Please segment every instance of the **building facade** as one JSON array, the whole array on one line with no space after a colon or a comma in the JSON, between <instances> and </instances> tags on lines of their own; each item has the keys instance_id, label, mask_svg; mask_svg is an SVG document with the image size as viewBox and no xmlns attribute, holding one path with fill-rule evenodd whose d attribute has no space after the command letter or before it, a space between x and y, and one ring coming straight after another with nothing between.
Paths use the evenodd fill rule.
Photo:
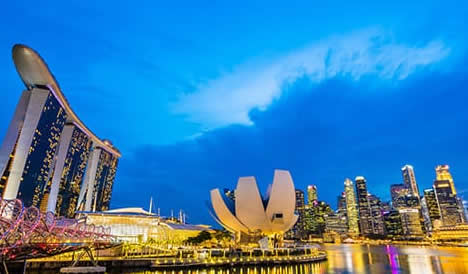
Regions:
<instances>
[{"instance_id":1,"label":"building facade","mask_svg":"<svg viewBox=\"0 0 468 274\"><path fill-rule=\"evenodd\" d=\"M436 180L439 181L444 181L444 180L448 181L449 184L451 189L451 193L454 195L458 194L457 193L454 185L454 181L452 176L449 170L449 166L447 165L439 165L435 168L436 172Z\"/></svg>"},{"instance_id":2,"label":"building facade","mask_svg":"<svg viewBox=\"0 0 468 274\"><path fill-rule=\"evenodd\" d=\"M453 192L454 188L449 180L435 180L433 186L441 218L442 226L452 226L463 223L464 219L462 208L460 208L459 201L456 196Z\"/></svg>"},{"instance_id":3,"label":"building facade","mask_svg":"<svg viewBox=\"0 0 468 274\"><path fill-rule=\"evenodd\" d=\"M20 199L25 206L36 206L42 211L51 211L58 215L71 217L78 205L78 197L80 192L91 185L98 185L98 191L94 196L99 200L96 204L95 210L103 210L107 208L110 200L115 172L120 152L108 142L101 140L85 126L72 110L55 79L44 61L34 50L22 45L15 45L13 49L13 58L16 68L26 87L22 94L0 149L0 189L3 199ZM112 158L109 170L105 169L99 178L105 178L100 181L87 182L83 181L85 174L90 173L89 166L89 159L93 147L98 147Z\"/></svg>"},{"instance_id":4,"label":"building facade","mask_svg":"<svg viewBox=\"0 0 468 274\"><path fill-rule=\"evenodd\" d=\"M305 211L305 196L303 191L298 189L295 190L296 200L295 210L298 217L297 223L293 226L292 230L294 238L301 238L305 237L305 218L306 220Z\"/></svg>"},{"instance_id":5,"label":"building facade","mask_svg":"<svg viewBox=\"0 0 468 274\"><path fill-rule=\"evenodd\" d=\"M419 192L417 184L415 177L414 168L410 165L406 165L400 170L402 170L402 174L405 187L409 190L410 193L419 198Z\"/></svg>"},{"instance_id":6,"label":"building facade","mask_svg":"<svg viewBox=\"0 0 468 274\"><path fill-rule=\"evenodd\" d=\"M296 193L291 175L287 170L275 170L272 184L269 190L269 195L264 199L258 189L255 177L251 176L247 177L240 177L235 190L235 201L226 198L219 189L213 189L210 191L211 205L211 214L214 219L227 230L234 233L237 241L242 241L242 238L250 240L257 239L268 236L272 244L279 239L283 238L285 232L289 231L295 224L299 217L296 213Z\"/></svg>"},{"instance_id":7,"label":"building facade","mask_svg":"<svg viewBox=\"0 0 468 274\"><path fill-rule=\"evenodd\" d=\"M355 179L358 207L359 217L360 233L365 236L373 234L373 228L371 211L369 202L368 198L368 194L366 182L365 178L362 176L357 176Z\"/></svg>"},{"instance_id":8,"label":"building facade","mask_svg":"<svg viewBox=\"0 0 468 274\"><path fill-rule=\"evenodd\" d=\"M392 210L384 213L384 218L386 233L387 237L394 239L396 239L402 235L403 233L402 222L401 217L398 211L396 210Z\"/></svg>"},{"instance_id":9,"label":"building facade","mask_svg":"<svg viewBox=\"0 0 468 274\"><path fill-rule=\"evenodd\" d=\"M438 227L436 226L440 226L441 222L440 220L441 216L439 207L435 193L434 189L430 188L432 189L425 189L424 192L424 204L425 210L423 210L427 212L428 225L426 227L430 228L430 230L431 230Z\"/></svg>"},{"instance_id":10,"label":"building facade","mask_svg":"<svg viewBox=\"0 0 468 274\"><path fill-rule=\"evenodd\" d=\"M405 197L410 193L409 190L405 184L393 184L390 186L390 190L392 202L392 206L395 208L401 208L405 206Z\"/></svg>"},{"instance_id":11,"label":"building facade","mask_svg":"<svg viewBox=\"0 0 468 274\"><path fill-rule=\"evenodd\" d=\"M310 185L307 187L308 203L310 205L311 205L318 201L317 188L315 185Z\"/></svg>"},{"instance_id":12,"label":"building facade","mask_svg":"<svg viewBox=\"0 0 468 274\"><path fill-rule=\"evenodd\" d=\"M385 226L384 222L383 213L382 203L378 197L374 195L370 194L369 193L368 198L371 213L372 225L372 234L382 236L384 236L386 232L385 231Z\"/></svg>"},{"instance_id":13,"label":"building facade","mask_svg":"<svg viewBox=\"0 0 468 274\"><path fill-rule=\"evenodd\" d=\"M350 179L346 178L344 183L345 189L346 211L347 211L348 233L352 235L358 235L359 233L359 220L356 202L356 197L353 183Z\"/></svg>"},{"instance_id":14,"label":"building facade","mask_svg":"<svg viewBox=\"0 0 468 274\"><path fill-rule=\"evenodd\" d=\"M414 208L405 208L407 209L402 209L398 210L399 213L401 217L402 229L402 233L405 237L409 238L410 237L423 237L424 232L423 232L421 224L420 213L418 209Z\"/></svg>"}]
</instances>

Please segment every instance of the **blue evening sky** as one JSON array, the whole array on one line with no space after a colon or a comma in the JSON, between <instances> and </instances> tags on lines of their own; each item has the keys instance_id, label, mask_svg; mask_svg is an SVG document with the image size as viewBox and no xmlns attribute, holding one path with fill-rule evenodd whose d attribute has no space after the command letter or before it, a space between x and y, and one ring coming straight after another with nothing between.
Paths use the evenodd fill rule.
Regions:
<instances>
[{"instance_id":1,"label":"blue evening sky","mask_svg":"<svg viewBox=\"0 0 468 274\"><path fill-rule=\"evenodd\" d=\"M15 1L3 1L0 13L0 71L3 93L0 111L0 137L4 135L23 87L11 59L11 47L16 43L23 43L37 50L47 62L76 113L98 136L111 139L123 153L114 187L112 207L136 206L147 207L151 195L164 214L184 208L191 223L213 223L204 206L211 188L235 187L238 176L256 175L262 193L271 181L274 168L290 169L297 188L305 189L308 184L317 184L319 197L336 207L336 197L343 189L343 179L360 175L367 177L369 191L385 200L389 199L389 184L402 182L400 168L405 164L413 164L420 190L430 187L435 176L434 167L438 164L449 164L458 190L468 200L468 114L467 25L468 5L466 1L218 1L79 1Z\"/></svg>"}]
</instances>

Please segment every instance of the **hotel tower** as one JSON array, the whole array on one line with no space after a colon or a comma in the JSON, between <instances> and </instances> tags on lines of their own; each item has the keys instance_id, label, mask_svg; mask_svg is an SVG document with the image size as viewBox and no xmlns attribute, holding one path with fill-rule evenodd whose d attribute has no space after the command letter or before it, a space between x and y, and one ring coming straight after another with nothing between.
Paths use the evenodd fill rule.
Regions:
<instances>
[{"instance_id":1,"label":"hotel tower","mask_svg":"<svg viewBox=\"0 0 468 274\"><path fill-rule=\"evenodd\" d=\"M0 150L0 193L4 199L20 199L25 206L36 206L42 211L51 211L60 216L72 217L76 210L93 211L108 210L120 152L114 147L110 141L98 138L78 117L71 108L54 77L45 62L33 49L23 45L14 45L13 50L13 59L16 69L26 88L22 93Z\"/></svg>"}]
</instances>

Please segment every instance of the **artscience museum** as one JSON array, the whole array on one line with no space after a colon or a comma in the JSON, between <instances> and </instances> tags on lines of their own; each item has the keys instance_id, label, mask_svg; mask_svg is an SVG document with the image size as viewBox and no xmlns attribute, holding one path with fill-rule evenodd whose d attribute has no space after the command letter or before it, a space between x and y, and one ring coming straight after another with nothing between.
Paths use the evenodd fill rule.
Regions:
<instances>
[{"instance_id":1,"label":"artscience museum","mask_svg":"<svg viewBox=\"0 0 468 274\"><path fill-rule=\"evenodd\" d=\"M266 195L263 198L258 188L255 177L240 177L233 195L226 195L218 189L211 190L210 194L212 209L212 214L216 221L226 229L236 234L236 238L239 242L242 238L257 238L267 236L270 238L282 239L284 233L293 227L299 217L295 213L295 189L292 178L288 170L275 170L272 184L268 187Z\"/></svg>"}]
</instances>

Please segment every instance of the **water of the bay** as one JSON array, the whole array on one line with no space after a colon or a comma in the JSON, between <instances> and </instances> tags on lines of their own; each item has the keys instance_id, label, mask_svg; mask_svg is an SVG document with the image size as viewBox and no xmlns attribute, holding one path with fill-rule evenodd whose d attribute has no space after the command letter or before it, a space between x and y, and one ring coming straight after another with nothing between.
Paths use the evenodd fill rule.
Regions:
<instances>
[{"instance_id":1,"label":"water of the bay","mask_svg":"<svg viewBox=\"0 0 468 274\"><path fill-rule=\"evenodd\" d=\"M125 272L136 274L150 273L165 274L216 274L214 273L227 274L239 273L246 274L264 274L269 273L276 274L285 273L289 274L316 273L390 273L394 274L399 273L425 274L436 273L468 273L468 248L454 247L417 246L355 245L344 244L342 245L322 245L328 255L328 260L320 263L302 264L284 266L264 267L252 267L220 268L178 271L154 271L142 270ZM122 273L118 270L114 270L110 273Z\"/></svg>"}]
</instances>

